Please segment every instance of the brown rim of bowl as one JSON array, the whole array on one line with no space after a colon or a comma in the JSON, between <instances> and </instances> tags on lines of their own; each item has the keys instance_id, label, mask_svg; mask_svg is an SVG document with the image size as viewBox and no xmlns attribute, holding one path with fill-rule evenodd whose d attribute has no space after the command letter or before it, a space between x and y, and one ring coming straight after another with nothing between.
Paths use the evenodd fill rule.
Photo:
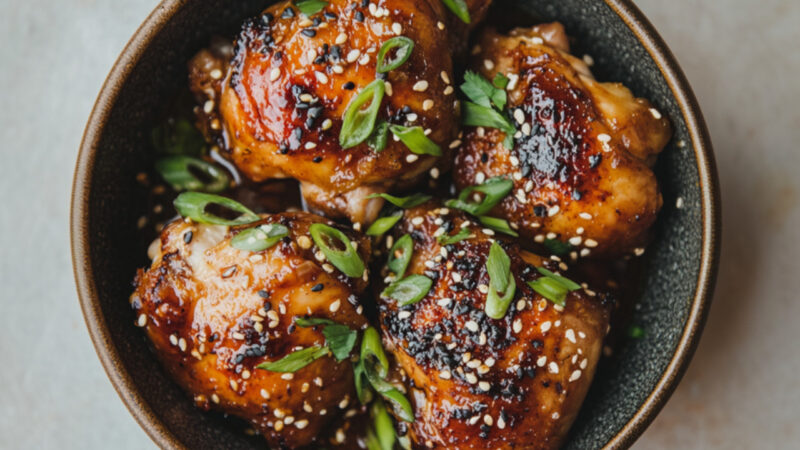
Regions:
<instances>
[{"instance_id":1,"label":"brown rim of bowl","mask_svg":"<svg viewBox=\"0 0 800 450\"><path fill-rule=\"evenodd\" d=\"M604 447L611 449L628 447L640 436L662 408L680 381L696 349L709 309L718 267L721 209L717 173L708 132L695 96L676 60L650 22L630 0L603 0L628 26L656 63L676 99L687 126L697 160L702 198L703 242L697 287L684 330L670 362L651 393L629 421ZM131 378L121 365L117 351L111 344L105 321L97 305L97 293L90 266L88 226L89 212L87 207L92 168L94 164L98 141L120 89L152 40L169 20L189 0L163 0L145 20L127 44L112 68L99 94L84 132L76 165L73 183L70 225L73 268L84 318L99 359L118 394L135 419L155 443L164 448L184 448L183 444L166 428L135 389Z\"/></svg>"}]
</instances>

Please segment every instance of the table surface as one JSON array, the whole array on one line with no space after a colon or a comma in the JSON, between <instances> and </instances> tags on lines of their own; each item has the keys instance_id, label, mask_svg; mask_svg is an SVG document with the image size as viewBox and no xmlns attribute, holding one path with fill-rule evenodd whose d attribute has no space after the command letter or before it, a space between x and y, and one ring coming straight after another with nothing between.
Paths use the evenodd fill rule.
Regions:
<instances>
[{"instance_id":1,"label":"table surface","mask_svg":"<svg viewBox=\"0 0 800 450\"><path fill-rule=\"evenodd\" d=\"M800 278L795 256L800 252L800 181L793 175L800 166L800 152L795 149L800 137L800 2L793 0L641 0L637 1L673 50L697 93L712 135L722 184L724 230L722 260L715 299L703 339L688 372L664 410L636 444L636 448L792 448L800 444L800 354L795 346L800 340L800 302L796 301ZM130 35L156 4L156 0L42 0L35 2L0 0L0 87L0 133L5 161L0 190L6 209L0 217L0 296L8 309L0 317L0 354L5 366L0 375L0 448L153 448L153 444L128 413L103 372L90 342L76 298L70 259L68 209L73 167L84 124L103 80Z\"/></svg>"}]
</instances>

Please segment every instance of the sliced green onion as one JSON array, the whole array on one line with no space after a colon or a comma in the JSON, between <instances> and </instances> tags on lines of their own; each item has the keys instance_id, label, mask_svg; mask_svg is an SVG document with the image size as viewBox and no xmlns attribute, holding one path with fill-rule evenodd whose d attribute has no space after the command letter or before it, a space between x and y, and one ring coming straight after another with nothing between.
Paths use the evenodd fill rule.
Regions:
<instances>
[{"instance_id":1,"label":"sliced green onion","mask_svg":"<svg viewBox=\"0 0 800 450\"><path fill-rule=\"evenodd\" d=\"M330 352L327 347L317 346L312 346L289 354L280 360L272 362L266 362L258 365L257 368L274 372L289 373L295 372L305 367L314 361L325 356Z\"/></svg>"},{"instance_id":2,"label":"sliced green onion","mask_svg":"<svg viewBox=\"0 0 800 450\"><path fill-rule=\"evenodd\" d=\"M387 265L388 269L394 273L399 278L403 276L410 262L413 251L413 241L410 235L406 234L397 240L390 250Z\"/></svg>"},{"instance_id":3,"label":"sliced green onion","mask_svg":"<svg viewBox=\"0 0 800 450\"><path fill-rule=\"evenodd\" d=\"M371 408L371 414L377 446L375 449L384 450L393 450L396 439L396 434L392 420L386 409L384 402L379 399L372 403ZM367 448L370 448L369 443Z\"/></svg>"},{"instance_id":4,"label":"sliced green onion","mask_svg":"<svg viewBox=\"0 0 800 450\"><path fill-rule=\"evenodd\" d=\"M364 274L365 267L363 262L358 254L352 246L346 235L339 230L324 224L316 223L309 226L309 231L315 243L320 249L329 261L344 274L350 277L360 277ZM333 246L337 244L345 249L339 250Z\"/></svg>"},{"instance_id":5,"label":"sliced green onion","mask_svg":"<svg viewBox=\"0 0 800 450\"><path fill-rule=\"evenodd\" d=\"M634 339L640 339L644 337L645 333L644 329L640 327L635 325L631 325L628 329L627 332L628 336Z\"/></svg>"},{"instance_id":6,"label":"sliced green onion","mask_svg":"<svg viewBox=\"0 0 800 450\"><path fill-rule=\"evenodd\" d=\"M339 139L340 146L345 149L358 145L367 140L375 128L377 117L385 91L385 85L383 81L378 79L373 81L368 85L352 100L344 114ZM363 107L368 104L366 108Z\"/></svg>"},{"instance_id":7,"label":"sliced green onion","mask_svg":"<svg viewBox=\"0 0 800 450\"><path fill-rule=\"evenodd\" d=\"M298 317L294 319L296 324L301 327L306 328L312 327L320 325L334 325L337 323L329 319L319 318L304 318Z\"/></svg>"},{"instance_id":8,"label":"sliced green onion","mask_svg":"<svg viewBox=\"0 0 800 450\"><path fill-rule=\"evenodd\" d=\"M400 208L407 209L412 208L426 202L432 198L431 196L419 193L417 193L404 197L397 197L384 193L370 194L367 198L377 198L379 197Z\"/></svg>"},{"instance_id":9,"label":"sliced green onion","mask_svg":"<svg viewBox=\"0 0 800 450\"><path fill-rule=\"evenodd\" d=\"M518 233L511 228L508 222L504 219L486 216L481 216L477 218L482 224L494 230L514 237L519 237Z\"/></svg>"},{"instance_id":10,"label":"sliced green onion","mask_svg":"<svg viewBox=\"0 0 800 450\"><path fill-rule=\"evenodd\" d=\"M207 192L221 192L228 188L230 183L230 179L227 173L218 167L203 160L196 158L185 156L173 156L164 158L158 160L155 165L157 170L171 187L177 191L194 190L199 190ZM199 173L205 181L198 176ZM194 169L195 173L190 170Z\"/></svg>"},{"instance_id":11,"label":"sliced green onion","mask_svg":"<svg viewBox=\"0 0 800 450\"><path fill-rule=\"evenodd\" d=\"M582 289L580 285L569 279L560 275L554 273L543 267L537 267L537 271L541 274L548 277L560 282L565 287L571 291Z\"/></svg>"},{"instance_id":12,"label":"sliced green onion","mask_svg":"<svg viewBox=\"0 0 800 450\"><path fill-rule=\"evenodd\" d=\"M464 76L465 82L459 87L471 101L480 106L491 108L493 103L498 110L502 111L506 104L507 100L507 92L502 88L498 88L494 86L490 82L480 75L471 71L467 71ZM502 84L502 79L495 79ZM498 73L499 77L503 75Z\"/></svg>"},{"instance_id":13,"label":"sliced green onion","mask_svg":"<svg viewBox=\"0 0 800 450\"><path fill-rule=\"evenodd\" d=\"M359 400L362 404L368 404L372 398L372 393L369 387L369 382L366 377L366 373L363 359L359 359L353 366L354 382L356 393Z\"/></svg>"},{"instance_id":14,"label":"sliced green onion","mask_svg":"<svg viewBox=\"0 0 800 450\"><path fill-rule=\"evenodd\" d=\"M510 81L508 77L507 77L503 74L499 72L495 75L495 76L492 82L493 85L498 89L505 90L508 85Z\"/></svg>"},{"instance_id":15,"label":"sliced green onion","mask_svg":"<svg viewBox=\"0 0 800 450\"><path fill-rule=\"evenodd\" d=\"M392 299L398 302L398 306L404 306L418 302L427 295L433 283L431 279L423 275L417 275L415 274L394 282L384 289L381 295Z\"/></svg>"},{"instance_id":16,"label":"sliced green onion","mask_svg":"<svg viewBox=\"0 0 800 450\"><path fill-rule=\"evenodd\" d=\"M325 338L327 347L329 348L337 361L340 362L348 358L357 340L357 331L351 329L347 326L340 324L331 324L323 327L322 332Z\"/></svg>"},{"instance_id":17,"label":"sliced green onion","mask_svg":"<svg viewBox=\"0 0 800 450\"><path fill-rule=\"evenodd\" d=\"M284 237L289 234L288 228L280 224L265 224L249 228L238 233L235 237L231 239L231 246L239 250L256 252L265 250L273 246Z\"/></svg>"},{"instance_id":18,"label":"sliced green onion","mask_svg":"<svg viewBox=\"0 0 800 450\"><path fill-rule=\"evenodd\" d=\"M421 126L408 127L399 125L390 125L391 132L401 140L412 153L438 156L442 156L441 147L426 136Z\"/></svg>"},{"instance_id":19,"label":"sliced green onion","mask_svg":"<svg viewBox=\"0 0 800 450\"><path fill-rule=\"evenodd\" d=\"M569 291L566 287L557 280L547 277L542 277L527 283L533 290L548 300L558 305L563 306L565 305L566 296Z\"/></svg>"},{"instance_id":20,"label":"sliced green onion","mask_svg":"<svg viewBox=\"0 0 800 450\"><path fill-rule=\"evenodd\" d=\"M454 244L463 240L469 238L471 233L467 227L462 227L458 233L452 236L449 236L445 234L438 237L437 239L440 244L444 246Z\"/></svg>"},{"instance_id":21,"label":"sliced green onion","mask_svg":"<svg viewBox=\"0 0 800 450\"><path fill-rule=\"evenodd\" d=\"M301 13L307 16L310 16L317 13L323 9L328 5L328 1L316 0L298 0L294 2L296 7L300 10Z\"/></svg>"},{"instance_id":22,"label":"sliced green onion","mask_svg":"<svg viewBox=\"0 0 800 450\"><path fill-rule=\"evenodd\" d=\"M551 254L559 256L563 256L569 253L573 248L571 244L567 243L554 239L546 239L543 243L543 245Z\"/></svg>"},{"instance_id":23,"label":"sliced green onion","mask_svg":"<svg viewBox=\"0 0 800 450\"><path fill-rule=\"evenodd\" d=\"M370 326L363 332L361 347L360 358L365 361L369 360L373 357L378 366L376 369L379 377L384 378L388 375L389 364L388 359L382 346L379 333L375 328Z\"/></svg>"},{"instance_id":24,"label":"sliced green onion","mask_svg":"<svg viewBox=\"0 0 800 450\"><path fill-rule=\"evenodd\" d=\"M414 47L414 41L409 38L402 36L396 36L385 41L382 45L377 56L377 73L386 73L399 67L408 60ZM396 48L395 55L393 59L386 61L387 53Z\"/></svg>"},{"instance_id":25,"label":"sliced green onion","mask_svg":"<svg viewBox=\"0 0 800 450\"><path fill-rule=\"evenodd\" d=\"M380 236L384 234L392 228L402 217L402 212L399 211L394 214L387 216L379 218L374 222L370 226L365 233L370 236Z\"/></svg>"},{"instance_id":26,"label":"sliced green onion","mask_svg":"<svg viewBox=\"0 0 800 450\"><path fill-rule=\"evenodd\" d=\"M166 121L152 130L152 142L157 151L161 153L175 155L193 155L198 156L203 154L206 143L203 136L191 122L184 118L179 118L172 121Z\"/></svg>"},{"instance_id":27,"label":"sliced green onion","mask_svg":"<svg viewBox=\"0 0 800 450\"><path fill-rule=\"evenodd\" d=\"M477 186L471 186L463 190L459 195L458 199L450 200L446 202L446 206L462 210L476 216L481 216L487 213L504 198L506 197L513 187L513 181L499 177L493 177L482 184ZM479 203L475 203L472 198L472 194L476 192L483 194L483 197Z\"/></svg>"},{"instance_id":28,"label":"sliced green onion","mask_svg":"<svg viewBox=\"0 0 800 450\"><path fill-rule=\"evenodd\" d=\"M366 376L372 387L385 399L391 403L396 414L403 420L409 422L413 422L414 416L410 403L403 393L398 390L394 385L385 380L385 377L379 377L372 361L366 360L364 364Z\"/></svg>"},{"instance_id":29,"label":"sliced green onion","mask_svg":"<svg viewBox=\"0 0 800 450\"><path fill-rule=\"evenodd\" d=\"M219 225L241 225L251 223L260 220L259 216L241 204L228 198L216 195L197 192L185 192L177 196L173 203L178 213L182 216L193 220L199 223ZM225 219L206 211L206 208L210 205L216 205L240 213L240 216L232 220Z\"/></svg>"},{"instance_id":30,"label":"sliced green onion","mask_svg":"<svg viewBox=\"0 0 800 450\"><path fill-rule=\"evenodd\" d=\"M515 293L516 285L510 269L510 260L506 252L497 242L493 242L487 259L486 268L490 278L489 289L485 305L485 311L488 316L497 319L502 319L505 315Z\"/></svg>"},{"instance_id":31,"label":"sliced green onion","mask_svg":"<svg viewBox=\"0 0 800 450\"><path fill-rule=\"evenodd\" d=\"M471 20L470 17L469 10L464 0L442 0L446 7L452 11L455 15L465 23L469 24Z\"/></svg>"},{"instance_id":32,"label":"sliced green onion","mask_svg":"<svg viewBox=\"0 0 800 450\"><path fill-rule=\"evenodd\" d=\"M385 149L388 141L388 133L389 125L386 121L380 120L375 126L374 130L367 139L366 143L375 153L379 153Z\"/></svg>"}]
</instances>

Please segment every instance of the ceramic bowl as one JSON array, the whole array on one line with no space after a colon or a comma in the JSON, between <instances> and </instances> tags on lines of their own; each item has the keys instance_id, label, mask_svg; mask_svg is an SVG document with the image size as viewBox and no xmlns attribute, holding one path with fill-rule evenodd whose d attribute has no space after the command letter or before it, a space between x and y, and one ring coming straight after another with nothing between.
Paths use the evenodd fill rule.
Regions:
<instances>
[{"instance_id":1,"label":"ceramic bowl","mask_svg":"<svg viewBox=\"0 0 800 450\"><path fill-rule=\"evenodd\" d=\"M152 166L154 155L148 143L153 119L163 107L163 101L186 84L186 61L215 34L233 34L243 19L260 11L270 2L262 0L163 0L132 37L108 76L89 119L78 158L73 186L71 232L74 268L83 314L99 357L119 395L139 423L159 446L166 448L263 448L262 439L245 435L238 422L196 409L188 397L168 378L153 355L141 330L133 326L134 316L127 300L136 268L148 264L136 230L137 219L151 208L136 181L136 174ZM656 416L678 383L696 347L709 307L719 252L720 202L712 150L703 118L688 83L666 45L640 11L628 0L532 0L498 3L495 8L521 8L541 21L560 20L575 40L574 54L592 54L598 79L623 82L638 96L650 99L674 124L675 136L660 157L656 169L664 197L655 240L639 263L646 265L643 292L632 319L647 331L642 339L627 341L600 365L594 383L566 444L566 448L628 447Z\"/></svg>"}]
</instances>

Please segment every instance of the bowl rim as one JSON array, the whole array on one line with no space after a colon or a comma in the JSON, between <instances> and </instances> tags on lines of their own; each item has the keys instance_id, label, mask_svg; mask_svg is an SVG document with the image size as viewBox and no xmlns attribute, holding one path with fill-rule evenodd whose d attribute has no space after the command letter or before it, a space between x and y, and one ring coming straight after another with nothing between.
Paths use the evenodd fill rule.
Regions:
<instances>
[{"instance_id":1,"label":"bowl rim","mask_svg":"<svg viewBox=\"0 0 800 450\"><path fill-rule=\"evenodd\" d=\"M649 395L622 429L605 444L604 449L628 448L645 430L664 406L684 374L698 344L710 308L720 255L721 219L721 203L718 177L710 137L696 98L676 59L648 19L630 0L603 0L625 23L653 59L667 83L686 123L696 158L701 192L702 232L701 254L697 285L682 334L669 363ZM111 342L110 334L98 303L98 296L90 262L89 210L88 201L93 167L95 163L99 140L121 88L153 39L169 21L190 0L162 0L138 28L114 64L99 93L84 131L76 164L72 188L70 219L70 239L74 276L84 319L96 352L107 375L129 411L153 441L162 448L185 448L184 444L159 419L135 388L133 381L122 365L118 353Z\"/></svg>"}]
</instances>

